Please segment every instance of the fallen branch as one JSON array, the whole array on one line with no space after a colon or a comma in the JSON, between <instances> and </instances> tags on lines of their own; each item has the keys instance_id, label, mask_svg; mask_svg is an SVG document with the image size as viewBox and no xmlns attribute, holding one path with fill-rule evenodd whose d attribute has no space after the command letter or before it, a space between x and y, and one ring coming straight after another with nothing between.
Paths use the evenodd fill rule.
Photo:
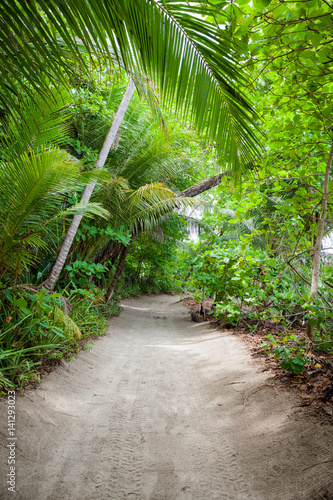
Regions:
<instances>
[{"instance_id":1,"label":"fallen branch","mask_svg":"<svg viewBox=\"0 0 333 500\"><path fill-rule=\"evenodd\" d=\"M328 463L333 461L333 459L329 459L329 460L322 461L311 465L306 467L301 470L304 471L305 471L313 467L323 464Z\"/></svg>"},{"instance_id":2,"label":"fallen branch","mask_svg":"<svg viewBox=\"0 0 333 500\"><path fill-rule=\"evenodd\" d=\"M247 382L242 381L244 382L238 381L240 382L232 382L225 385L243 384Z\"/></svg>"}]
</instances>

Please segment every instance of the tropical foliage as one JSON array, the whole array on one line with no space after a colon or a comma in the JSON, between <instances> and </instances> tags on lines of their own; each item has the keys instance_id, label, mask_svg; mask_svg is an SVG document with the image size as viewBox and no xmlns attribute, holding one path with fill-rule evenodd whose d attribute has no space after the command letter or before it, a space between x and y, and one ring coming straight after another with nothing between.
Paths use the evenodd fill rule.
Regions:
<instances>
[{"instance_id":1,"label":"tropical foliage","mask_svg":"<svg viewBox=\"0 0 333 500\"><path fill-rule=\"evenodd\" d=\"M213 304L211 314L221 325L261 334L263 350L274 353L284 370L302 373L319 353L332 353L332 256L322 253L323 237L332 233L332 70L332 36L333 8L330 3L313 0L291 3L278 0L177 2L169 0L138 0L53 2L4 0L0 7L0 101L1 107L0 176L0 378L4 388L22 387L31 379L38 380L40 370L77 353L82 336L103 334L108 317L117 312L120 297L144 293L170 293L190 290L206 316L205 302ZM93 168L131 78L136 88L102 169ZM66 254L54 294L45 292L44 286L74 215L84 217ZM97 183L90 203L80 201L84 188ZM189 237L188 226L198 231L196 238Z\"/></svg>"},{"instance_id":2,"label":"tropical foliage","mask_svg":"<svg viewBox=\"0 0 333 500\"><path fill-rule=\"evenodd\" d=\"M168 1L159 2L152 0L119 0L115 2L75 1L68 4L53 2L47 5L42 1L36 0L30 3L6 0L1 4L0 17L2 24L0 35L0 45L2 57L0 97L3 105L7 103L8 95L12 106L16 99L11 94L41 88L46 91L47 82L59 80L65 85L67 78L74 79L75 63L88 70L90 63L96 64L93 54L110 65L119 64L135 75L152 80L164 102L174 105L176 109L194 122L197 129L205 133L208 138L218 141L218 151L231 166L238 166L240 155L248 162L255 150L256 141L251 124L251 108L241 89L246 77L235 65L232 44L223 39L220 29L214 24L207 22L203 16L213 15L217 12L215 6L204 1L204 6Z\"/></svg>"}]
</instances>

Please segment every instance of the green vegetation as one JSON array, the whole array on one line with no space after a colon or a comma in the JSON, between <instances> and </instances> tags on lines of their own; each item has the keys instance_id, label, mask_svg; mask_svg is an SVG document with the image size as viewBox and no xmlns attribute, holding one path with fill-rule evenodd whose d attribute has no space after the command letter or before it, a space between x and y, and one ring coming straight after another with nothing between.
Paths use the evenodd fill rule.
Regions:
<instances>
[{"instance_id":1,"label":"green vegetation","mask_svg":"<svg viewBox=\"0 0 333 500\"><path fill-rule=\"evenodd\" d=\"M137 0L118 0L110 3L75 1L62 5L4 0L0 8L0 105L0 374L1 392L38 378L39 367L73 357L84 337L104 334L108 318L118 313L120 298L147 293L178 293L189 289L200 305L209 298L214 304L211 313L222 325L262 333L262 348L273 353L283 369L299 374L321 353L332 353L333 345L333 258L321 256L323 237L332 233L333 82L332 36L333 4L322 1L283 2L279 0L182 2ZM188 225L200 228L196 242L189 238ZM124 105L127 90L135 84L135 90ZM112 137L105 154L105 137Z\"/></svg>"}]
</instances>

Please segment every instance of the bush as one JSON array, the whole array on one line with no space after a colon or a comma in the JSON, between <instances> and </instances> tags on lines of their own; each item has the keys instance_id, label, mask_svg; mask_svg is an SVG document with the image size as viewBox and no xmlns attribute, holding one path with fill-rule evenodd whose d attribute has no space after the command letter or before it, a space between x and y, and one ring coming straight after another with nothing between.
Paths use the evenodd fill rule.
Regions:
<instances>
[{"instance_id":1,"label":"bush","mask_svg":"<svg viewBox=\"0 0 333 500\"><path fill-rule=\"evenodd\" d=\"M61 308L60 294L48 294L44 289L36 293L31 293L22 289L17 289L12 294L8 289L1 295L1 312L0 317L2 324L2 328L0 336L0 380L2 391L24 386L36 373L36 367L45 359L53 360L63 358L72 348L76 341L81 335L79 328L64 313Z\"/></svg>"},{"instance_id":2,"label":"bush","mask_svg":"<svg viewBox=\"0 0 333 500\"><path fill-rule=\"evenodd\" d=\"M92 291L82 295L80 293L70 294L70 302L62 297L60 293L54 293L50 295L44 290L37 292L31 292L18 287L15 291L11 292L8 289L1 294L1 309L0 318L2 325L0 336L0 395L3 395L6 391L24 387L38 372L37 368L44 362L52 364L62 359L69 360L80 348L80 338L91 335L97 336L105 333L108 318L119 312L119 305L113 302L106 303L94 300L96 296ZM64 300L71 313L70 317L63 312Z\"/></svg>"}]
</instances>

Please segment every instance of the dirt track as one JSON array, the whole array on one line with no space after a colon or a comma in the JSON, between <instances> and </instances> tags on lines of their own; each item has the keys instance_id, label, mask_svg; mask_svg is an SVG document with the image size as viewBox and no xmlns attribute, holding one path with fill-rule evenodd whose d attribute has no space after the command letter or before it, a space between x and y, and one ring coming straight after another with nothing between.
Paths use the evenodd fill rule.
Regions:
<instances>
[{"instance_id":1,"label":"dirt track","mask_svg":"<svg viewBox=\"0 0 333 500\"><path fill-rule=\"evenodd\" d=\"M298 409L293 395L270 386L260 364L251 358L243 344L227 332L221 333L206 324L193 323L177 296L158 296L124 301L122 314L111 321L108 335L96 341L91 352L83 352L72 362L56 370L43 381L37 390L17 399L17 494L8 492L6 484L8 450L6 446L6 403L0 405L2 472L0 490L0 499L39 500L149 500L286 500L311 499L311 493L333 480L333 462L313 465L333 458L333 426L323 425L313 416Z\"/></svg>"}]
</instances>

